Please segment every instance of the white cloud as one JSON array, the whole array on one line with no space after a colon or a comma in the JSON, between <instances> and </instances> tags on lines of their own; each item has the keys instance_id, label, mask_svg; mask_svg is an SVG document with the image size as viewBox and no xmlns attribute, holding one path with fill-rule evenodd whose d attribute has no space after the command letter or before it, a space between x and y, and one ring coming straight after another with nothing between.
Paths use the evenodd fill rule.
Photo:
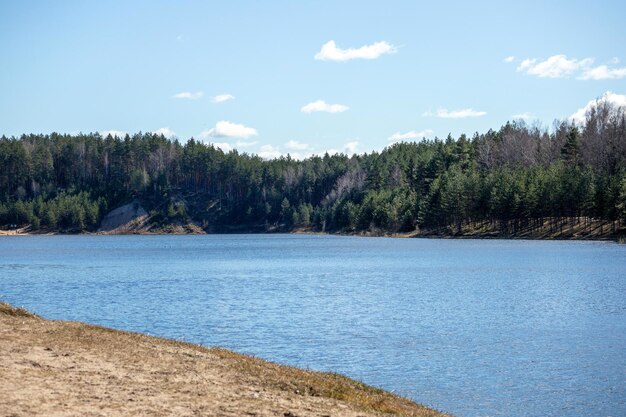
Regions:
<instances>
[{"instance_id":1,"label":"white cloud","mask_svg":"<svg viewBox=\"0 0 626 417\"><path fill-rule=\"evenodd\" d=\"M302 151L311 149L311 146L308 144L299 142L294 140L289 140L285 145L288 149L298 151Z\"/></svg>"},{"instance_id":2,"label":"white cloud","mask_svg":"<svg viewBox=\"0 0 626 417\"><path fill-rule=\"evenodd\" d=\"M258 141L252 141L248 142L239 140L235 143L235 147L240 148L249 147L258 144Z\"/></svg>"},{"instance_id":3,"label":"white cloud","mask_svg":"<svg viewBox=\"0 0 626 417\"><path fill-rule=\"evenodd\" d=\"M101 131L99 132L102 137L106 137L109 135L111 135L113 137L117 137L121 138L125 137L128 133L124 131L114 130L108 130L104 131Z\"/></svg>"},{"instance_id":4,"label":"white cloud","mask_svg":"<svg viewBox=\"0 0 626 417\"><path fill-rule=\"evenodd\" d=\"M176 133L167 127L162 127L164 128L160 128L152 132L153 133L158 135L162 135L166 137L167 138L171 137L176 136Z\"/></svg>"},{"instance_id":5,"label":"white cloud","mask_svg":"<svg viewBox=\"0 0 626 417\"><path fill-rule=\"evenodd\" d=\"M268 159L274 159L282 157L287 157L288 154L292 159L298 160L302 160L312 156L314 154L313 149L308 144L306 148L301 149L302 152L285 152L281 151L280 147L276 147L272 145L266 144L268 145L262 145L257 153L261 158ZM285 145L288 149L290 144L293 145L294 143L300 145L305 145L294 141L290 141Z\"/></svg>"},{"instance_id":6,"label":"white cloud","mask_svg":"<svg viewBox=\"0 0 626 417\"><path fill-rule=\"evenodd\" d=\"M317 151L316 152L313 146L292 140L284 144L288 151L283 151L280 146L276 146L269 144L261 145L257 153L258 156L264 159L273 159L290 156L292 159L301 160L308 158L314 155L318 155L321 153ZM356 153L359 145L359 141L355 140L345 143L339 150L335 149L329 149L321 154L327 153L330 155L342 153L349 155L352 155ZM227 144L214 144L217 145L231 145Z\"/></svg>"},{"instance_id":7,"label":"white cloud","mask_svg":"<svg viewBox=\"0 0 626 417\"><path fill-rule=\"evenodd\" d=\"M212 102L215 103L220 103L235 99L235 96L234 96L230 94L221 94L213 97L212 98Z\"/></svg>"},{"instance_id":8,"label":"white cloud","mask_svg":"<svg viewBox=\"0 0 626 417\"><path fill-rule=\"evenodd\" d=\"M595 80L616 79L620 79L626 77L626 67L620 68L610 68L606 65L602 65L595 67L586 69L581 76L578 77L578 79L585 80Z\"/></svg>"},{"instance_id":9,"label":"white cloud","mask_svg":"<svg viewBox=\"0 0 626 417\"><path fill-rule=\"evenodd\" d=\"M185 99L196 100L202 98L204 94L201 90L196 92L181 92L174 95L171 97L178 99Z\"/></svg>"},{"instance_id":10,"label":"white cloud","mask_svg":"<svg viewBox=\"0 0 626 417\"><path fill-rule=\"evenodd\" d=\"M262 145L258 153L259 156L264 159L272 159L279 158L283 155L278 148L276 148L271 145Z\"/></svg>"},{"instance_id":11,"label":"white cloud","mask_svg":"<svg viewBox=\"0 0 626 417\"><path fill-rule=\"evenodd\" d=\"M344 144L341 149L337 150L338 149L329 149L325 151L330 155L339 154L339 153L343 153L349 156L350 156L356 153L359 145L359 141L355 140L356 141L351 141Z\"/></svg>"},{"instance_id":12,"label":"white cloud","mask_svg":"<svg viewBox=\"0 0 626 417\"><path fill-rule=\"evenodd\" d=\"M510 63L514 61L515 57L516 56L507 56L503 61L507 63Z\"/></svg>"},{"instance_id":13,"label":"white cloud","mask_svg":"<svg viewBox=\"0 0 626 417\"><path fill-rule=\"evenodd\" d=\"M258 144L258 141L253 141L249 142L238 140L233 144L229 142L212 142L213 145L220 148L225 152L232 151L230 150L236 149L250 147ZM212 136L206 136L204 131L200 136L204 138L208 138Z\"/></svg>"},{"instance_id":14,"label":"white cloud","mask_svg":"<svg viewBox=\"0 0 626 417\"><path fill-rule=\"evenodd\" d=\"M233 148L230 143L224 142L214 142L216 143L212 143L215 147L219 148L224 152L228 152L232 150Z\"/></svg>"},{"instance_id":15,"label":"white cloud","mask_svg":"<svg viewBox=\"0 0 626 417\"><path fill-rule=\"evenodd\" d=\"M434 133L432 129L427 129L422 131L416 132L418 131L411 131L404 133L397 132L390 136L388 140L393 143L409 140L421 139L425 137L430 137Z\"/></svg>"},{"instance_id":16,"label":"white cloud","mask_svg":"<svg viewBox=\"0 0 626 417\"><path fill-rule=\"evenodd\" d=\"M517 114L510 116L515 120L528 120L532 118L533 116L528 112L524 112L524 113Z\"/></svg>"},{"instance_id":17,"label":"white cloud","mask_svg":"<svg viewBox=\"0 0 626 417\"><path fill-rule=\"evenodd\" d=\"M352 154L356 153L359 143L358 141L352 141L345 144L344 145L344 149L348 155L352 155Z\"/></svg>"},{"instance_id":18,"label":"white cloud","mask_svg":"<svg viewBox=\"0 0 626 417\"><path fill-rule=\"evenodd\" d=\"M398 48L395 46L385 41L376 42L370 45L365 45L361 47L344 49L338 48L333 40L330 40L322 46L320 51L313 57L317 60L328 61L334 61L343 62L354 59L368 59L370 60L379 58L382 54L392 54L397 52Z\"/></svg>"},{"instance_id":19,"label":"white cloud","mask_svg":"<svg viewBox=\"0 0 626 417\"><path fill-rule=\"evenodd\" d=\"M472 117L478 117L486 115L487 113L483 111L477 111L470 108L465 109L457 110L450 111L446 109L438 109L436 113L428 112L423 113L423 116L434 116L440 118L448 118L452 119Z\"/></svg>"},{"instance_id":20,"label":"white cloud","mask_svg":"<svg viewBox=\"0 0 626 417\"><path fill-rule=\"evenodd\" d=\"M592 68L594 58L574 59L569 59L563 54L552 56L545 60L539 62L536 58L523 60L517 67L517 71L545 78L565 78L578 73L577 79L582 80L595 80L620 79L626 77L626 67L618 68L613 68L609 66L619 64L619 59L615 57L608 61L608 65L601 65Z\"/></svg>"},{"instance_id":21,"label":"white cloud","mask_svg":"<svg viewBox=\"0 0 626 417\"><path fill-rule=\"evenodd\" d=\"M236 124L229 121L218 121L215 127L208 130L204 131L199 136L204 139L208 138L225 137L230 137L247 138L258 135L258 133L256 129L239 124Z\"/></svg>"},{"instance_id":22,"label":"white cloud","mask_svg":"<svg viewBox=\"0 0 626 417\"><path fill-rule=\"evenodd\" d=\"M290 152L289 155L292 159L299 160L303 160L312 156L314 154L311 152L302 153L298 152Z\"/></svg>"},{"instance_id":23,"label":"white cloud","mask_svg":"<svg viewBox=\"0 0 626 417\"><path fill-rule=\"evenodd\" d=\"M349 107L344 105L338 104L329 104L322 100L318 100L307 104L301 108L301 112L306 113L319 112L338 113L343 112L349 109Z\"/></svg>"},{"instance_id":24,"label":"white cloud","mask_svg":"<svg viewBox=\"0 0 626 417\"><path fill-rule=\"evenodd\" d=\"M600 99L594 100L589 101L584 107L579 109L573 114L570 117L574 122L579 123L584 123L586 120L586 115L588 111L600 104L604 102L613 104L615 106L622 109L624 111L626 111L626 95L622 95L607 91Z\"/></svg>"},{"instance_id":25,"label":"white cloud","mask_svg":"<svg viewBox=\"0 0 626 417\"><path fill-rule=\"evenodd\" d=\"M563 54L555 55L543 61L537 61L537 59L524 59L517 68L517 71L525 72L530 75L534 75L539 77L556 78L564 78L569 76L579 70L587 67L593 63L593 58L586 58L581 60L573 59L569 59Z\"/></svg>"}]
</instances>

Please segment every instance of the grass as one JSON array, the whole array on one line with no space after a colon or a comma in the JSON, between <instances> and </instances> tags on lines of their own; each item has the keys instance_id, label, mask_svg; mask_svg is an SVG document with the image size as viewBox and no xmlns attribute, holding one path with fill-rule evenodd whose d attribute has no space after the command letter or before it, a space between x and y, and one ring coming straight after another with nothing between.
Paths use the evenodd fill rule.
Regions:
<instances>
[{"instance_id":1,"label":"grass","mask_svg":"<svg viewBox=\"0 0 626 417\"><path fill-rule=\"evenodd\" d=\"M265 384L281 390L298 394L336 399L350 404L361 410L402 416L419 417L441 417L443 414L416 403L410 400L377 388L362 383L336 373L309 371L297 368L273 363L220 348L212 348L211 352L224 359L233 360L241 371L251 376L262 380Z\"/></svg>"},{"instance_id":2,"label":"grass","mask_svg":"<svg viewBox=\"0 0 626 417\"><path fill-rule=\"evenodd\" d=\"M0 314L4 314L10 316L17 317L34 318L38 318L40 317L32 313L27 310L20 307L15 307L9 304L4 302L0 302Z\"/></svg>"}]
</instances>

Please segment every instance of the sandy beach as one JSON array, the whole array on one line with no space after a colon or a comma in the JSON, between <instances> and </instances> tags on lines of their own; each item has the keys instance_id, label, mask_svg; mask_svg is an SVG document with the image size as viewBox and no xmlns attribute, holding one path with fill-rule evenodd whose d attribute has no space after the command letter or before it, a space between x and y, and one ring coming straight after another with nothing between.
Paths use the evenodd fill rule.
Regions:
<instances>
[{"instance_id":1,"label":"sandy beach","mask_svg":"<svg viewBox=\"0 0 626 417\"><path fill-rule=\"evenodd\" d=\"M156 416L279 416L283 417L306 416L378 416L382 415L439 416L443 415L405 399L336 374L307 371L268 362L221 349L212 349L182 342L104 328L83 323L45 320L24 310L0 302L0 415L5 416L109 416L151 415Z\"/></svg>"}]
</instances>

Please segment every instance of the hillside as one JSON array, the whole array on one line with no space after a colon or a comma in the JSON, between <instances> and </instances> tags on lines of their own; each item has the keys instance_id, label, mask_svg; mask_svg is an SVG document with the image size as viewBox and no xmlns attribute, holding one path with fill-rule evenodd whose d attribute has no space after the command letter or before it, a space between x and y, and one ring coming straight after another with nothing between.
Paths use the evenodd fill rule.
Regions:
<instances>
[{"instance_id":1,"label":"hillside","mask_svg":"<svg viewBox=\"0 0 626 417\"><path fill-rule=\"evenodd\" d=\"M380 152L359 155L327 154L296 160L288 156L268 160L255 155L223 150L212 144L191 139L184 143L155 134L140 133L122 138L92 134L67 135L55 134L0 138L0 229L13 230L29 225L30 230L69 233L93 232L156 233L311 231L356 234L402 234L417 231L423 234L465 235L463 225L490 224L486 235L518 235L520 228L529 229L528 235L549 237L564 236L560 223L584 220L584 236L593 224L600 226L600 235L607 235L602 224L613 224L611 234L622 237L626 220L626 119L624 109L600 102L588 112L585 125L566 120L555 124L552 131L516 121L482 134L392 144ZM549 233L542 231L547 220Z\"/></svg>"}]
</instances>

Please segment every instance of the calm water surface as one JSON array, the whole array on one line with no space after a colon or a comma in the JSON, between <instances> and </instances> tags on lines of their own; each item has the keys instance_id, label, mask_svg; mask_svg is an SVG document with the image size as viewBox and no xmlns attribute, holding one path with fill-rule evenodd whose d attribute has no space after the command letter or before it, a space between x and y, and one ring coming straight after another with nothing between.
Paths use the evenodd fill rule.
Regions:
<instances>
[{"instance_id":1,"label":"calm water surface","mask_svg":"<svg viewBox=\"0 0 626 417\"><path fill-rule=\"evenodd\" d=\"M626 416L626 246L611 243L569 242L394 239L288 235L213 235L205 236L82 236L0 237L0 299L25 307L49 318L75 320L223 347L310 369L335 371L410 397L425 404L463 417L486 416Z\"/></svg>"}]
</instances>

